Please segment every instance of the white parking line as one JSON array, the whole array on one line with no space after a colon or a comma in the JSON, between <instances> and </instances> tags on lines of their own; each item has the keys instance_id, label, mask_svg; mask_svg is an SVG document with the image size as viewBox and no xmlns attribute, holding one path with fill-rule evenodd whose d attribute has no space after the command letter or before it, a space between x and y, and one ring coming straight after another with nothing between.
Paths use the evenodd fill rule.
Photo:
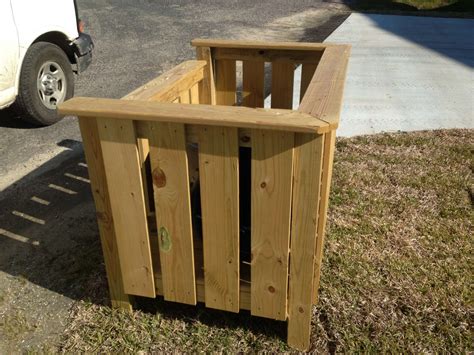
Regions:
<instances>
[{"instance_id":1,"label":"white parking line","mask_svg":"<svg viewBox=\"0 0 474 355\"><path fill-rule=\"evenodd\" d=\"M15 210L11 212L14 215L25 219L32 222L43 225L45 224L45 221L43 220L21 212Z\"/></svg>"},{"instance_id":2,"label":"white parking line","mask_svg":"<svg viewBox=\"0 0 474 355\"><path fill-rule=\"evenodd\" d=\"M88 167L87 164L80 162L82 163L78 163L78 167L79 166L87 168Z\"/></svg>"},{"instance_id":3,"label":"white parking line","mask_svg":"<svg viewBox=\"0 0 474 355\"><path fill-rule=\"evenodd\" d=\"M19 242L36 245L39 245L39 241L35 240L31 240L31 239L18 234L13 233L1 228L0 229L0 235L2 235L8 238L15 240Z\"/></svg>"},{"instance_id":4,"label":"white parking line","mask_svg":"<svg viewBox=\"0 0 474 355\"><path fill-rule=\"evenodd\" d=\"M77 192L60 186L54 184L50 184L47 186L58 191L60 191L66 193L70 195L74 195L78 193Z\"/></svg>"},{"instance_id":5,"label":"white parking line","mask_svg":"<svg viewBox=\"0 0 474 355\"><path fill-rule=\"evenodd\" d=\"M36 246L40 244L40 242L35 240L32 240L29 238L16 234L0 228L0 235L2 235L11 239L21 242L34 245Z\"/></svg>"},{"instance_id":6,"label":"white parking line","mask_svg":"<svg viewBox=\"0 0 474 355\"><path fill-rule=\"evenodd\" d=\"M90 183L90 180L86 178L74 175L69 173L68 173L63 174L67 177L84 182L89 183Z\"/></svg>"},{"instance_id":7,"label":"white parking line","mask_svg":"<svg viewBox=\"0 0 474 355\"><path fill-rule=\"evenodd\" d=\"M31 199L31 200L40 204L48 206L50 203L50 202L35 196L34 195Z\"/></svg>"}]
</instances>

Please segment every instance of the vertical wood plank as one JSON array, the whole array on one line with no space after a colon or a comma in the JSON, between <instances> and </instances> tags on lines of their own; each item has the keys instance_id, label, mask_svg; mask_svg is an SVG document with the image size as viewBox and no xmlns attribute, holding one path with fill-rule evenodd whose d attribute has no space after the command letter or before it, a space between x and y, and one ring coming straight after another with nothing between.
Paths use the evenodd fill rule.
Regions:
<instances>
[{"instance_id":1,"label":"vertical wood plank","mask_svg":"<svg viewBox=\"0 0 474 355\"><path fill-rule=\"evenodd\" d=\"M216 92L216 104L221 105L226 105L231 106L236 103L236 62L233 60L218 60L215 62Z\"/></svg>"},{"instance_id":2,"label":"vertical wood plank","mask_svg":"<svg viewBox=\"0 0 474 355\"><path fill-rule=\"evenodd\" d=\"M123 281L124 291L129 294L155 298L155 289L145 205L136 136L133 121L104 118L98 118L97 122L110 198L113 221L115 229Z\"/></svg>"},{"instance_id":3,"label":"vertical wood plank","mask_svg":"<svg viewBox=\"0 0 474 355\"><path fill-rule=\"evenodd\" d=\"M239 210L238 133L236 128L210 127L204 127L200 129L199 146L199 161L202 215L205 289L205 302L207 307L235 312L239 312Z\"/></svg>"},{"instance_id":4,"label":"vertical wood plank","mask_svg":"<svg viewBox=\"0 0 474 355\"><path fill-rule=\"evenodd\" d=\"M290 62L272 62L272 82L271 103L271 107L273 108L292 109L293 95L294 73L294 64Z\"/></svg>"},{"instance_id":5,"label":"vertical wood plank","mask_svg":"<svg viewBox=\"0 0 474 355\"><path fill-rule=\"evenodd\" d=\"M321 180L324 143L324 135L300 134L295 134L294 182L293 191L290 268L288 320L288 344L296 349L304 351L309 348L310 340L310 331L312 308L312 287L314 264L314 257L318 219L318 208L321 190L320 185Z\"/></svg>"},{"instance_id":6,"label":"vertical wood plank","mask_svg":"<svg viewBox=\"0 0 474 355\"><path fill-rule=\"evenodd\" d=\"M190 90L187 90L180 93L180 103L185 104L189 104L191 103L190 98Z\"/></svg>"},{"instance_id":7,"label":"vertical wood plank","mask_svg":"<svg viewBox=\"0 0 474 355\"><path fill-rule=\"evenodd\" d=\"M213 61L210 47L196 47L196 55L198 60L206 60L207 64L204 71L204 78L199 84L199 102L202 104L216 105L216 100L215 81L214 74Z\"/></svg>"},{"instance_id":8,"label":"vertical wood plank","mask_svg":"<svg viewBox=\"0 0 474 355\"><path fill-rule=\"evenodd\" d=\"M264 103L264 62L250 61L243 61L243 106L250 107L263 107Z\"/></svg>"},{"instance_id":9,"label":"vertical wood plank","mask_svg":"<svg viewBox=\"0 0 474 355\"><path fill-rule=\"evenodd\" d=\"M302 64L300 94L300 102L301 102L305 94L317 67L317 63L306 63Z\"/></svg>"},{"instance_id":10,"label":"vertical wood plank","mask_svg":"<svg viewBox=\"0 0 474 355\"><path fill-rule=\"evenodd\" d=\"M199 84L195 84L190 90L190 103L193 104L198 104L200 103L199 98Z\"/></svg>"},{"instance_id":11,"label":"vertical wood plank","mask_svg":"<svg viewBox=\"0 0 474 355\"><path fill-rule=\"evenodd\" d=\"M153 180L154 195L160 254L161 269L163 284L163 292L165 300L196 305L196 294L193 243L193 235L191 219L190 187L188 177L188 166L184 126L182 124L152 122L150 126L150 156Z\"/></svg>"},{"instance_id":12,"label":"vertical wood plank","mask_svg":"<svg viewBox=\"0 0 474 355\"><path fill-rule=\"evenodd\" d=\"M291 206L294 135L292 133L257 130L252 130L252 163L251 170L252 174L251 219L251 251L252 255L251 270L251 314L259 316L281 320L286 320L288 277L288 265L290 230L290 220Z\"/></svg>"},{"instance_id":13,"label":"vertical wood plank","mask_svg":"<svg viewBox=\"0 0 474 355\"><path fill-rule=\"evenodd\" d=\"M317 238L315 252L314 278L313 285L313 304L317 304L318 300L318 293L320 281L320 275L322 263L323 250L325 235L325 231L327 219L327 215L329 200L329 196L332 178L333 162L335 149L336 131L333 130L325 134L324 154L323 161L323 171L321 183L321 195L318 216L319 214L318 223Z\"/></svg>"},{"instance_id":14,"label":"vertical wood plank","mask_svg":"<svg viewBox=\"0 0 474 355\"><path fill-rule=\"evenodd\" d=\"M79 118L79 124L83 141L84 151L88 168L92 194L95 202L98 225L109 289L109 294L113 308L119 308L131 311L133 298L125 293L123 286L122 275L115 231L112 215L104 164L96 120L88 118Z\"/></svg>"}]
</instances>

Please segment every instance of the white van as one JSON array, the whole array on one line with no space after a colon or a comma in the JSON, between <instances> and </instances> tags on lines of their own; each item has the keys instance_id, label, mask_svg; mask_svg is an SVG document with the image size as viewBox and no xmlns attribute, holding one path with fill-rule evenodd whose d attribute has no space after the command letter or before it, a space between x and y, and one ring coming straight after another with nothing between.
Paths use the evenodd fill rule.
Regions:
<instances>
[{"instance_id":1,"label":"white van","mask_svg":"<svg viewBox=\"0 0 474 355\"><path fill-rule=\"evenodd\" d=\"M0 109L13 105L14 110L18 112L23 119L38 125L50 125L60 120L56 108L58 104L73 96L74 90L74 72L78 74L86 69L91 62L93 45L91 37L83 32L83 22L79 20L75 0L0 0Z\"/></svg>"}]
</instances>

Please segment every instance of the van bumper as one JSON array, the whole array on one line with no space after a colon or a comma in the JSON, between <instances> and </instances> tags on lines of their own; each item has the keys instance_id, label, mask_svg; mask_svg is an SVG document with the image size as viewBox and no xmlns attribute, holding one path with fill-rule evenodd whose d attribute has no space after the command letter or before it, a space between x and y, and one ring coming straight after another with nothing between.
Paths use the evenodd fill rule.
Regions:
<instances>
[{"instance_id":1,"label":"van bumper","mask_svg":"<svg viewBox=\"0 0 474 355\"><path fill-rule=\"evenodd\" d=\"M77 67L77 72L78 74L84 71L88 68L92 61L92 52L94 48L94 44L90 35L81 32L80 36L73 41L74 53L76 59Z\"/></svg>"}]
</instances>

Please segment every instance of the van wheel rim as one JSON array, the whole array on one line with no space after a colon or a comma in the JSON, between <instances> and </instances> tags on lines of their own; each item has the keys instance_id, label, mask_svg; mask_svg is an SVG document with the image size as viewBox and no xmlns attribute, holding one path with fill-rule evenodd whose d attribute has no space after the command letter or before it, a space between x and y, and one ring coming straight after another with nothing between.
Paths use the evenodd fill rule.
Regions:
<instances>
[{"instance_id":1,"label":"van wheel rim","mask_svg":"<svg viewBox=\"0 0 474 355\"><path fill-rule=\"evenodd\" d=\"M66 94L66 78L63 70L57 62L48 61L43 64L38 72L37 81L37 89L41 102L49 109L55 110L58 104L64 101Z\"/></svg>"}]
</instances>

